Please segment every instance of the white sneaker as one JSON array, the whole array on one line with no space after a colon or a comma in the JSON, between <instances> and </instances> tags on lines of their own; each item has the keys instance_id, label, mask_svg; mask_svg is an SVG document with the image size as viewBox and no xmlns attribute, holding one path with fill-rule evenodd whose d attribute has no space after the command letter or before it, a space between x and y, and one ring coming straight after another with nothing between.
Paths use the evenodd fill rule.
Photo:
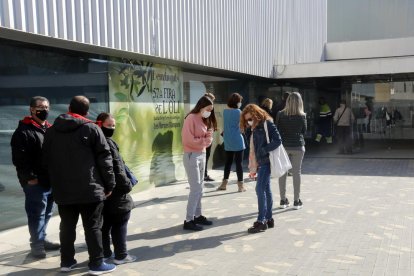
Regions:
<instances>
[{"instance_id":1,"label":"white sneaker","mask_svg":"<svg viewBox=\"0 0 414 276\"><path fill-rule=\"evenodd\" d=\"M130 255L128 254L125 258L120 260L116 259L113 260L113 263L117 265L125 264L126 263L130 263L136 261L136 256Z\"/></svg>"}]
</instances>

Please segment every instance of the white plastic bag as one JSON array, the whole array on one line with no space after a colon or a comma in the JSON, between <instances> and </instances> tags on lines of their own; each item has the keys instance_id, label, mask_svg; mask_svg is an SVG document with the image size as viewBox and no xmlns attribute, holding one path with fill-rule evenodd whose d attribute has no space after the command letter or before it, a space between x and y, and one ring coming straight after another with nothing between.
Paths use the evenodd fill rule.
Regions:
<instances>
[{"instance_id":1,"label":"white plastic bag","mask_svg":"<svg viewBox=\"0 0 414 276\"><path fill-rule=\"evenodd\" d=\"M271 176L275 178L279 178L288 172L292 167L290 160L286 151L282 144L279 147L269 153L269 157L271 165ZM266 135L267 143L270 143L270 141L268 133L267 123L265 120L264 127Z\"/></svg>"}]
</instances>

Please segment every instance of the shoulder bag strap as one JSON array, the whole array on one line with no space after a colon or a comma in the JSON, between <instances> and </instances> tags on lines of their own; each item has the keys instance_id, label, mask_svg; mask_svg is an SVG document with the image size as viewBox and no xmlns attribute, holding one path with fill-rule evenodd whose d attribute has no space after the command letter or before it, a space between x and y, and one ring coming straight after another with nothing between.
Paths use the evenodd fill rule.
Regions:
<instances>
[{"instance_id":1,"label":"shoulder bag strap","mask_svg":"<svg viewBox=\"0 0 414 276\"><path fill-rule=\"evenodd\" d=\"M266 119L264 123L264 129L266 134L266 138L268 145L270 142L268 132L267 123Z\"/></svg>"},{"instance_id":2,"label":"shoulder bag strap","mask_svg":"<svg viewBox=\"0 0 414 276\"><path fill-rule=\"evenodd\" d=\"M347 107L345 106L344 110L339 117L337 122L339 122L341 118L345 111L346 111Z\"/></svg>"}]
</instances>

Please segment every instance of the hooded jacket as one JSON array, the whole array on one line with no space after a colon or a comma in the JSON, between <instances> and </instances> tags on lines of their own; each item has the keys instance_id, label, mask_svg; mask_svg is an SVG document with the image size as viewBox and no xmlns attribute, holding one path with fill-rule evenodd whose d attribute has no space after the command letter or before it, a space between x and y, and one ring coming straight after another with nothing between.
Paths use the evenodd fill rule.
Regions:
<instances>
[{"instance_id":1,"label":"hooded jacket","mask_svg":"<svg viewBox=\"0 0 414 276\"><path fill-rule=\"evenodd\" d=\"M12 161L16 169L19 181L22 187L28 185L28 180L38 179L38 185L45 187L50 187L49 178L46 170L42 166L42 146L46 129L51 126L46 120L45 125L39 125L30 115L19 122L18 126L12 136L11 142L12 156Z\"/></svg>"},{"instance_id":2,"label":"hooded jacket","mask_svg":"<svg viewBox=\"0 0 414 276\"><path fill-rule=\"evenodd\" d=\"M55 121L53 126L46 131L43 147L43 165L48 169L54 198L56 203L60 205L75 204L85 204L103 201L106 194L112 191L115 185L115 180L110 149L104 135L99 127L89 120L77 114L71 113L60 115Z\"/></svg>"}]
</instances>

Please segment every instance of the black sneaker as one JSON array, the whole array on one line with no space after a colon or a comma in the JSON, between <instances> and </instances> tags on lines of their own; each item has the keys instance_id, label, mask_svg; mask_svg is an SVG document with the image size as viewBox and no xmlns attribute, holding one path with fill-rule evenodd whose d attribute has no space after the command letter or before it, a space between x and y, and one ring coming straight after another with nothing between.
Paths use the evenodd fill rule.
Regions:
<instances>
[{"instance_id":1,"label":"black sneaker","mask_svg":"<svg viewBox=\"0 0 414 276\"><path fill-rule=\"evenodd\" d=\"M183 229L186 230L199 231L203 230L203 227L198 225L194 222L194 220L188 222L186 221L184 221Z\"/></svg>"},{"instance_id":2,"label":"black sneaker","mask_svg":"<svg viewBox=\"0 0 414 276\"><path fill-rule=\"evenodd\" d=\"M33 247L32 246L30 253L31 256L35 258L41 259L46 258L46 253L45 249L43 245L37 245Z\"/></svg>"},{"instance_id":3,"label":"black sneaker","mask_svg":"<svg viewBox=\"0 0 414 276\"><path fill-rule=\"evenodd\" d=\"M214 179L213 179L208 175L204 177L204 181L208 182L215 181Z\"/></svg>"},{"instance_id":4,"label":"black sneaker","mask_svg":"<svg viewBox=\"0 0 414 276\"><path fill-rule=\"evenodd\" d=\"M194 223L204 225L212 225L213 223L213 222L208 220L205 216L200 215L199 217L194 217Z\"/></svg>"},{"instance_id":5,"label":"black sneaker","mask_svg":"<svg viewBox=\"0 0 414 276\"><path fill-rule=\"evenodd\" d=\"M284 209L290 206L289 200L286 198L285 200L281 200L280 203L280 208L283 209Z\"/></svg>"},{"instance_id":6,"label":"black sneaker","mask_svg":"<svg viewBox=\"0 0 414 276\"><path fill-rule=\"evenodd\" d=\"M254 222L253 226L248 229L248 233L257 233L265 231L268 227L267 228L267 224L262 222L257 221L255 222Z\"/></svg>"},{"instance_id":7,"label":"black sneaker","mask_svg":"<svg viewBox=\"0 0 414 276\"><path fill-rule=\"evenodd\" d=\"M296 200L298 201L294 201L294 208L297 210L301 209L303 204L302 203L300 199Z\"/></svg>"},{"instance_id":8,"label":"black sneaker","mask_svg":"<svg viewBox=\"0 0 414 276\"><path fill-rule=\"evenodd\" d=\"M60 249L60 244L55 242L47 241L49 240L44 240L44 246L45 250L56 250Z\"/></svg>"},{"instance_id":9,"label":"black sneaker","mask_svg":"<svg viewBox=\"0 0 414 276\"><path fill-rule=\"evenodd\" d=\"M270 228L274 228L274 219L272 218L268 220L267 221L267 227Z\"/></svg>"}]
</instances>

